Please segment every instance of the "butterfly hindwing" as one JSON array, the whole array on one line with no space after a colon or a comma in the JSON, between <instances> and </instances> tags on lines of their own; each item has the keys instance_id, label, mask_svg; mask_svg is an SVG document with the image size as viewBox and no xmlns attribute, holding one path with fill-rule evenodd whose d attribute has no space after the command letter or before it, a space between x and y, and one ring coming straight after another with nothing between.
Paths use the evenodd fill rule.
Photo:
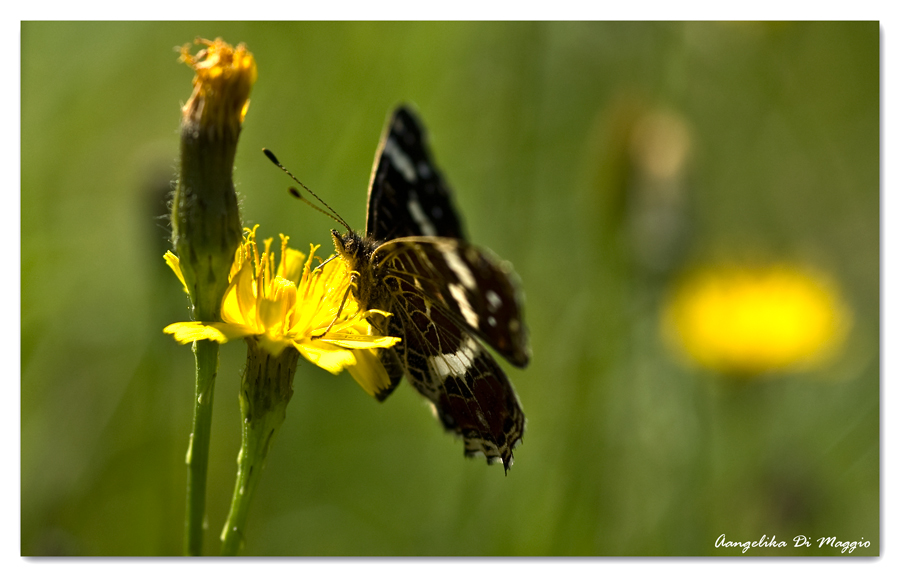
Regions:
<instances>
[{"instance_id":1,"label":"butterfly hindwing","mask_svg":"<svg viewBox=\"0 0 900 577\"><path fill-rule=\"evenodd\" d=\"M512 460L512 450L521 438L524 431L525 419L512 385L495 360L470 332L469 327L438 303L430 301L430 297L412 282L389 272L385 284L398 295L391 310L404 336L392 349L398 356L412 385L433 403L437 415L446 429L463 436L467 456L482 452L491 462L498 459L508 467Z\"/></svg>"}]
</instances>

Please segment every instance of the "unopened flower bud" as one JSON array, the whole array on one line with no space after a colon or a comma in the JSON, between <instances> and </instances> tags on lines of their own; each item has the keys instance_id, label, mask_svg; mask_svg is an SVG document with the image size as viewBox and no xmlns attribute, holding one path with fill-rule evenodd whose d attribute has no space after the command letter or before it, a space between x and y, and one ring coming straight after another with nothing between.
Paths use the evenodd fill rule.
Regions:
<instances>
[{"instance_id":1,"label":"unopened flower bud","mask_svg":"<svg viewBox=\"0 0 900 577\"><path fill-rule=\"evenodd\" d=\"M173 242L193 305L193 317L198 320L217 320L222 297L228 285L228 276L242 237L242 228L237 199L232 178L234 160L242 122L247 110L249 93L257 75L255 60L242 43L235 49L220 39L214 41L197 40L207 46L193 57L188 51L188 46L183 47L181 59L196 71L193 94L182 109L180 170L172 208Z\"/></svg>"}]
</instances>

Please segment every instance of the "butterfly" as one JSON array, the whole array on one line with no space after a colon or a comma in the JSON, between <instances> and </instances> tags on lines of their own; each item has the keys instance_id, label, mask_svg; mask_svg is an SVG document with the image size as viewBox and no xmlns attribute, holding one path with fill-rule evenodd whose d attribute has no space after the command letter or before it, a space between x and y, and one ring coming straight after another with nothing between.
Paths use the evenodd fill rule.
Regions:
<instances>
[{"instance_id":1,"label":"butterfly","mask_svg":"<svg viewBox=\"0 0 900 577\"><path fill-rule=\"evenodd\" d=\"M466 240L461 219L454 205L450 189L433 161L422 125L410 109L401 105L391 114L380 139L369 184L365 235L360 235L347 226L347 232L331 231L336 251L358 278L352 289L362 308L388 311L391 316L369 318L377 332L402 339L391 348L377 349L378 359L387 373L375 397L383 402L404 377L431 403L444 428L463 437L466 456L483 453L490 463L501 461L507 472L513 461L513 449L522 439L526 418L508 377L482 343L487 343L513 365L524 368L530 359L527 330L522 315L522 307L510 265Z\"/></svg>"}]
</instances>

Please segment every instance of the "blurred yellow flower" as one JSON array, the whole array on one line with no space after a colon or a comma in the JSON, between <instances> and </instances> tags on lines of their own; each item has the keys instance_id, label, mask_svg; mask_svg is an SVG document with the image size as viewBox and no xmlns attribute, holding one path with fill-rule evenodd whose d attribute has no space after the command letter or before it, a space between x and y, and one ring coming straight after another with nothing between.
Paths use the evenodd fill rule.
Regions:
<instances>
[{"instance_id":1,"label":"blurred yellow flower","mask_svg":"<svg viewBox=\"0 0 900 577\"><path fill-rule=\"evenodd\" d=\"M351 282L351 275L342 259L333 259L323 266L313 269L311 263L317 246L311 246L310 258L287 246L288 237L281 235L281 255L276 268L271 238L266 240L261 255L256 242L256 227L245 231L243 242L236 252L221 309L222 322L180 322L169 325L164 330L182 344L207 339L222 343L238 338L252 338L272 356L278 356L287 346L293 346L309 361L335 374L346 368L364 389L373 395L389 385L389 378L373 349L393 346L400 338L377 335L366 319L374 314L389 314L378 310L361 311L357 300L347 292ZM180 280L184 281L178 257L168 251L164 258ZM338 318L337 313L346 294L348 298Z\"/></svg>"},{"instance_id":2,"label":"blurred yellow flower","mask_svg":"<svg viewBox=\"0 0 900 577\"><path fill-rule=\"evenodd\" d=\"M755 374L767 371L807 369L832 357L843 343L851 321L851 315L830 283L823 278L795 267L784 265L749 268L732 265L699 270L684 279L665 304L662 322L663 333L696 363L711 369L734 374Z\"/></svg>"}]
</instances>

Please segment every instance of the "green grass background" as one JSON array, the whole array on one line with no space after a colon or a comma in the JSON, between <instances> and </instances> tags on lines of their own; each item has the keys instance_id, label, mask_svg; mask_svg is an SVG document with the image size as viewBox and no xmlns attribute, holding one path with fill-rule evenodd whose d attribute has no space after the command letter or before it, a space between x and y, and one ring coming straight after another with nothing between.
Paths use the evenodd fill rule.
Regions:
<instances>
[{"instance_id":1,"label":"green grass background","mask_svg":"<svg viewBox=\"0 0 900 577\"><path fill-rule=\"evenodd\" d=\"M529 421L511 473L462 457L462 443L442 431L417 393L403 384L384 405L371 400L346 374L336 377L301 361L292 402L252 506L246 555L735 555L713 545L720 533L740 542L775 535L789 547L749 554L837 554L830 548L793 549L795 535L870 541L856 556L879 553L879 28L877 23L734 24L700 23L22 23L21 168L21 550L24 555L178 555L181 550L187 449L193 382L193 354L161 332L165 324L188 319L188 302L161 256L169 246L165 202L176 168L180 106L190 95L192 73L172 49L199 36L247 43L260 67L234 169L245 225L261 224L261 237L289 234L294 244L327 243L332 222L287 196L288 180L259 153L265 145L354 226L363 228L366 189L377 140L388 111L399 101L414 102L429 129L436 158L454 189L471 238L514 264L524 286L534 355L527 370L509 369ZM682 364L668 352L657 331L660 301L672 279L689 264L727 258L792 261L824 270L836 280L856 320L842 355L818 372L763 376L738 382ZM635 119L655 109L677 114L691 131L691 156L683 186L686 236L662 269L650 271L636 258L629 223L631 174L624 135ZM215 554L234 482L239 436L237 391L246 348L239 342L222 346L211 451L206 552Z\"/></svg>"}]
</instances>

